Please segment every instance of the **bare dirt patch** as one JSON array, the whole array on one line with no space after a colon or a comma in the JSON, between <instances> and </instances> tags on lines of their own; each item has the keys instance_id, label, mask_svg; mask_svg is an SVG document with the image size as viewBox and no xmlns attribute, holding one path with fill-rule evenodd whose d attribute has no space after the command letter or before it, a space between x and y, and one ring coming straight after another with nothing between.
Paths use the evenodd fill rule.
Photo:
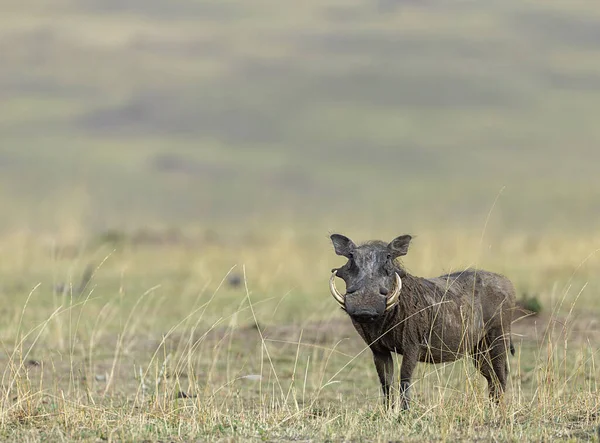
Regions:
<instances>
[{"instance_id":1,"label":"bare dirt patch","mask_svg":"<svg viewBox=\"0 0 600 443\"><path fill-rule=\"evenodd\" d=\"M512 327L513 336L516 336L525 341L533 342L538 345L547 340L551 340L555 342L574 344L579 344L600 343L600 322L596 316L588 313L573 313L570 315L555 315L548 313L543 313L535 314L531 313L528 315L523 315L514 320Z\"/></svg>"}]
</instances>

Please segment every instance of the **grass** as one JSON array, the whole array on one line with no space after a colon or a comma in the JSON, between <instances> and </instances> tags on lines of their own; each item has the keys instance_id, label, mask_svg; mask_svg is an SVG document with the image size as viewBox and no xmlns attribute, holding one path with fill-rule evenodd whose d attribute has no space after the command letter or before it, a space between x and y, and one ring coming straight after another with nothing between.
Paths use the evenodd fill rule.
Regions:
<instances>
[{"instance_id":1,"label":"grass","mask_svg":"<svg viewBox=\"0 0 600 443\"><path fill-rule=\"evenodd\" d=\"M327 293L328 270L338 262L326 239L298 229L263 232L249 231L234 238L190 234L181 242L163 236L163 243L136 242L100 243L84 238L51 247L23 234L2 239L4 309L1 336L2 398L0 436L5 440L43 440L175 441L235 439L250 440L336 440L387 441L401 438L411 440L503 440L595 439L599 419L597 350L600 339L595 305L597 256L590 254L598 240L513 234L502 239L485 236L493 251L479 246L480 239L467 232L423 232L417 237L404 263L416 275L432 275L474 263L507 274L515 281L521 298L535 294L542 307L539 315L517 321L513 327L517 355L510 359L510 382L504 408L494 408L488 403L485 382L467 360L441 366L419 365L415 374L414 409L407 413L383 411L378 382L369 351ZM95 273L80 295L76 290L85 266L92 265ZM64 294L56 291L61 282L68 283ZM239 287L231 277L240 277Z\"/></svg>"}]
</instances>

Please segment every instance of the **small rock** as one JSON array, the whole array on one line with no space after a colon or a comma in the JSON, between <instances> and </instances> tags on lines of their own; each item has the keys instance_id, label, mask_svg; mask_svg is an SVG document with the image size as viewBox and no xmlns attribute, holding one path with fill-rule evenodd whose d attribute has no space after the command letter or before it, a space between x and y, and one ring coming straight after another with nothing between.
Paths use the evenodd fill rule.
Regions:
<instances>
[{"instance_id":1,"label":"small rock","mask_svg":"<svg viewBox=\"0 0 600 443\"><path fill-rule=\"evenodd\" d=\"M240 286L242 282L242 277L238 274L232 274L228 277L227 281L228 285L235 288Z\"/></svg>"}]
</instances>

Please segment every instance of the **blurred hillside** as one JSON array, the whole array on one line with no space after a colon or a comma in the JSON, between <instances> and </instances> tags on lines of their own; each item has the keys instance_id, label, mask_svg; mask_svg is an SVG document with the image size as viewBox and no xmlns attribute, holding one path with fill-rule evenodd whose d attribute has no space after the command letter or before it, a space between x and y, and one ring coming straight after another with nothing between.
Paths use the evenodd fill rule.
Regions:
<instances>
[{"instance_id":1,"label":"blurred hillside","mask_svg":"<svg viewBox=\"0 0 600 443\"><path fill-rule=\"evenodd\" d=\"M417 222L439 223L472 221L479 227L501 189L505 187L493 213L495 222L511 229L569 226L595 228L600 211L600 124L600 9L591 2L388 0L305 0L297 3L274 0L20 0L0 2L0 43L3 60L0 75L0 201L5 209L0 226L50 227L74 216L93 229L148 223L183 224L243 223L249 220L297 219L317 224L324 220L340 229L352 223L394 223L401 228Z\"/></svg>"}]
</instances>

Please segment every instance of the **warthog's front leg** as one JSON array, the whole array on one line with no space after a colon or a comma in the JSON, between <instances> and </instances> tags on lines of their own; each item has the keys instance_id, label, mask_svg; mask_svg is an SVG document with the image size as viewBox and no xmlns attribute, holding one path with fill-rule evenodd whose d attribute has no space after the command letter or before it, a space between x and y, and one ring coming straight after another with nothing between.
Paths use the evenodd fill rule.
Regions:
<instances>
[{"instance_id":1,"label":"warthog's front leg","mask_svg":"<svg viewBox=\"0 0 600 443\"><path fill-rule=\"evenodd\" d=\"M404 350L402 361L400 375L400 388L401 404L402 410L409 410L410 396L409 390L412 376L418 360L418 347L412 346Z\"/></svg>"},{"instance_id":2,"label":"warthog's front leg","mask_svg":"<svg viewBox=\"0 0 600 443\"><path fill-rule=\"evenodd\" d=\"M375 365L381 384L382 389L384 396L384 404L387 410L392 406L392 399L390 391L390 387L393 381L394 368L393 363L393 359L390 352L379 352L373 351L373 356Z\"/></svg>"}]
</instances>

